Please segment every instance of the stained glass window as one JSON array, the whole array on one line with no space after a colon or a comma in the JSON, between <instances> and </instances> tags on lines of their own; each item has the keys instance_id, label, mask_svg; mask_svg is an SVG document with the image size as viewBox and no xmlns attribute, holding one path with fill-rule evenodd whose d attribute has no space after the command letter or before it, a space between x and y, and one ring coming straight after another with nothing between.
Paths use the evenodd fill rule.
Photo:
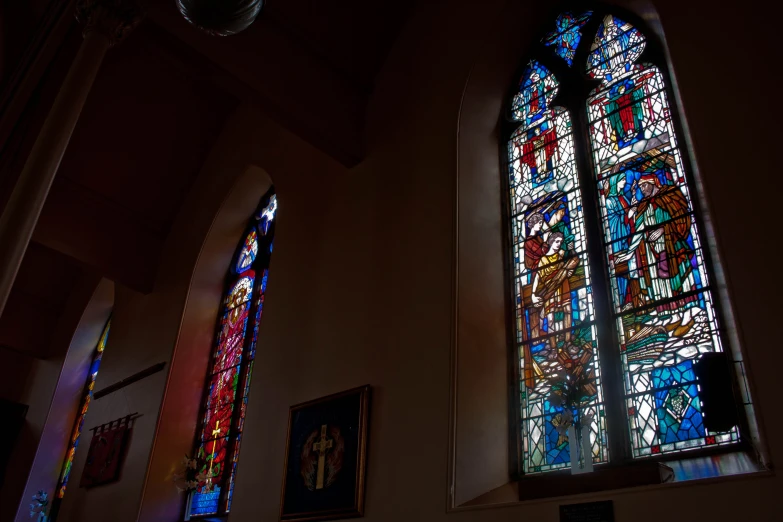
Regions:
<instances>
[{"instance_id":1,"label":"stained glass window","mask_svg":"<svg viewBox=\"0 0 783 522\"><path fill-rule=\"evenodd\" d=\"M565 393L563 381L583 379L579 385L585 393L584 407L575 409L571 414L589 413L593 415L592 426L593 455L598 462L606 461L606 439L591 279L587 253L582 198L574 155L573 126L568 111L551 103L558 91L558 82L544 66L532 60L523 74L519 92L513 100L513 118L521 122L508 143L509 179L511 196L516 312L516 342L519 346L522 378L523 456L526 468L532 471L542 471L565 467L570 463L568 438L557 430L566 411L559 398Z\"/></svg>"},{"instance_id":2,"label":"stained glass window","mask_svg":"<svg viewBox=\"0 0 783 522\"><path fill-rule=\"evenodd\" d=\"M717 434L705 428L695 366L701 354L723 351L717 306L714 300L696 212L668 96L663 64L647 63L643 57L649 41L638 27L611 13L597 11L563 12L542 40L535 57L525 65L510 104L507 147L509 224L514 304L514 342L519 354L522 462L526 474L570 467L570 447L563 423L588 424L593 463L665 455L710 445L730 444L740 439L738 427ZM631 455L609 455L610 438L626 437L630 444L614 444L612 448L630 447ZM607 389L606 367L616 373ZM587 61L582 67L573 65L580 56Z\"/></svg>"},{"instance_id":3,"label":"stained glass window","mask_svg":"<svg viewBox=\"0 0 783 522\"><path fill-rule=\"evenodd\" d=\"M68 449L65 459L56 491L55 497L55 502L64 497L69 480L76 451L78 447L86 415L92 398L94 385L97 377L103 353L105 348L110 328L110 320L105 326L98 343L91 361L88 371L87 380L83 394L83 396L72 431Z\"/></svg>"},{"instance_id":4,"label":"stained glass window","mask_svg":"<svg viewBox=\"0 0 783 522\"><path fill-rule=\"evenodd\" d=\"M277 206L275 192L271 189L262 199L258 210L251 219L246 232L229 269L227 289L222 300L220 316L208 374L203 412L196 444L196 455L203 463L201 474L202 478L196 491L191 495L189 516L194 517L228 513L231 508L232 496L258 337L258 330L262 313L274 232L274 222Z\"/></svg>"},{"instance_id":5,"label":"stained glass window","mask_svg":"<svg viewBox=\"0 0 783 522\"><path fill-rule=\"evenodd\" d=\"M704 427L693 364L702 353L722 351L717 318L692 201L662 73L654 64L637 64L647 40L634 26L610 14L602 20L588 57L587 74L602 81L586 100L595 178L598 187L615 322L618 331L633 452L637 456L666 453L707 445L707 438L718 443L738 440L737 428L725 433L711 433Z\"/></svg>"}]
</instances>

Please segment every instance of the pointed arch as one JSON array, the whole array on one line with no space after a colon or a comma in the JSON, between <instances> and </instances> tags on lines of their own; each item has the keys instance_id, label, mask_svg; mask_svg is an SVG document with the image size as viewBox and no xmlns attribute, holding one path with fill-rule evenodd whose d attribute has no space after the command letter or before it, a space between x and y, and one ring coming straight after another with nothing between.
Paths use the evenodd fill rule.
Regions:
<instances>
[{"instance_id":1,"label":"pointed arch","mask_svg":"<svg viewBox=\"0 0 783 522\"><path fill-rule=\"evenodd\" d=\"M709 253L701 246L699 209L688 180L687 157L678 140L677 114L669 101L669 87L663 54L636 19L602 6L564 11L553 20L523 69L518 85L509 97L505 126L507 135L509 252L515 315L512 337L519 359L521 466L525 473L537 473L570 466L571 447L564 426L575 425L583 430L588 426L592 463L657 456L739 442L742 422L729 404L720 422L705 423L700 364L724 352L719 307L712 295ZM731 390L731 378L709 385Z\"/></svg>"},{"instance_id":2,"label":"pointed arch","mask_svg":"<svg viewBox=\"0 0 783 522\"><path fill-rule=\"evenodd\" d=\"M601 81L586 101L594 171L598 187L613 308L619 340L633 456L669 453L702 446L736 442L739 437L737 426L717 432L705 426L694 365L702 355L724 351L694 207L662 70L650 63L637 63L647 43L643 34L633 25L612 14L606 14L599 27L586 66L588 75Z\"/></svg>"},{"instance_id":3,"label":"pointed arch","mask_svg":"<svg viewBox=\"0 0 783 522\"><path fill-rule=\"evenodd\" d=\"M511 136L508 145L509 179L516 321L515 342L520 353L521 375L522 456L525 469L535 472L552 470L569 466L569 442L563 430L568 416L590 416L594 451L600 462L606 461L607 449L606 438L602 424L603 408L592 290L580 183L575 158L572 120L568 110L553 103L559 89L559 83L554 74L539 62L531 60L522 74L518 93L513 96L511 118L521 123ZM564 403L568 379L581 379L584 408L572 408ZM565 359L580 360L579 365L567 365Z\"/></svg>"},{"instance_id":4,"label":"pointed arch","mask_svg":"<svg viewBox=\"0 0 783 522\"><path fill-rule=\"evenodd\" d=\"M230 511L234 484L254 363L259 324L262 314L269 267L273 247L277 199L272 186L262 198L256 211L249 220L245 231L229 266L211 358L209 363L206 390L194 454L202 461L199 485L189 498L186 516L193 517L225 514Z\"/></svg>"}]
</instances>

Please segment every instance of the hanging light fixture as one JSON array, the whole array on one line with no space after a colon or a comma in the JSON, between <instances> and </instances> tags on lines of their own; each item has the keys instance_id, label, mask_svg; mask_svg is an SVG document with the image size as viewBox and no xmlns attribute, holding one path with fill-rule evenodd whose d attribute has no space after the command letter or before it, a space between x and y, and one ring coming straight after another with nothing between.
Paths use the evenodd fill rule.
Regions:
<instances>
[{"instance_id":1,"label":"hanging light fixture","mask_svg":"<svg viewBox=\"0 0 783 522\"><path fill-rule=\"evenodd\" d=\"M263 4L263 0L176 0L177 5L180 12L186 20L198 28L212 35L225 36L238 33L250 26L255 20L259 14Z\"/></svg>"}]
</instances>

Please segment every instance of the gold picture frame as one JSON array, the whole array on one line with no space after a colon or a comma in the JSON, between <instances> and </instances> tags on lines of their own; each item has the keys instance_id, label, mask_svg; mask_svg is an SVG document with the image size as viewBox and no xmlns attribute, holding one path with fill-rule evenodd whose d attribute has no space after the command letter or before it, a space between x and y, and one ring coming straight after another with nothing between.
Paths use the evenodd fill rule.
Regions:
<instances>
[{"instance_id":1,"label":"gold picture frame","mask_svg":"<svg viewBox=\"0 0 783 522\"><path fill-rule=\"evenodd\" d=\"M292 406L289 410L288 426L279 519L283 521L313 521L360 517L364 515L365 477L370 397L371 387L366 385Z\"/></svg>"}]
</instances>

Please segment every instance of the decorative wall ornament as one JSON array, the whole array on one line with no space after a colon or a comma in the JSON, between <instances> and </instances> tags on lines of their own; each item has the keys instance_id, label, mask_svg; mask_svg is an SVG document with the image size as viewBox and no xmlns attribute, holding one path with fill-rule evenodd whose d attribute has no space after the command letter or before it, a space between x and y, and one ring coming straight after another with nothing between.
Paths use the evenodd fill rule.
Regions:
<instances>
[{"instance_id":1,"label":"decorative wall ornament","mask_svg":"<svg viewBox=\"0 0 783 522\"><path fill-rule=\"evenodd\" d=\"M238 33L249 27L258 16L263 5L263 0L176 0L179 10L185 19L199 29L211 35L218 36L226 36Z\"/></svg>"},{"instance_id":2,"label":"decorative wall ornament","mask_svg":"<svg viewBox=\"0 0 783 522\"><path fill-rule=\"evenodd\" d=\"M290 407L288 435L280 516L280 520L293 521L310 521L363 516L364 506L364 489L370 386L364 386Z\"/></svg>"}]
</instances>

